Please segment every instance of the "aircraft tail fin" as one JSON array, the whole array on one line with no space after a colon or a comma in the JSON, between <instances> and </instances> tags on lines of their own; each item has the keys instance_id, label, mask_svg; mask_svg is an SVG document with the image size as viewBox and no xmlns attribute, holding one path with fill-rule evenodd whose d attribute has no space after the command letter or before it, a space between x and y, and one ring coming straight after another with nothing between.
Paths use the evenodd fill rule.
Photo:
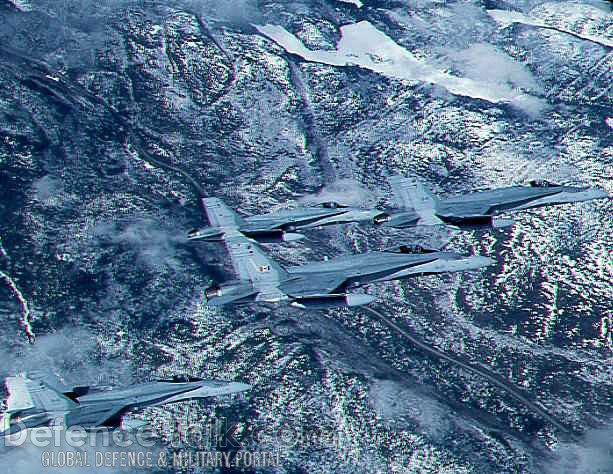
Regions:
<instances>
[{"instance_id":1,"label":"aircraft tail fin","mask_svg":"<svg viewBox=\"0 0 613 474\"><path fill-rule=\"evenodd\" d=\"M390 177L389 180L397 205L402 208L411 208L416 210L427 209L435 209L437 204L438 199L420 182L414 178L407 178L396 175Z\"/></svg>"},{"instance_id":2,"label":"aircraft tail fin","mask_svg":"<svg viewBox=\"0 0 613 474\"><path fill-rule=\"evenodd\" d=\"M443 222L436 216L436 212L438 205L438 200L421 182L414 178L407 178L397 175L389 177L389 182L397 204L400 208L407 209L413 209L420 217L420 224L425 225L431 225L440 224Z\"/></svg>"},{"instance_id":3,"label":"aircraft tail fin","mask_svg":"<svg viewBox=\"0 0 613 474\"><path fill-rule=\"evenodd\" d=\"M11 412L15 412L35 407L50 412L62 412L73 408L77 406L76 402L66 396L36 374L29 376L21 375L5 378L5 386L9 394L7 401L7 411Z\"/></svg>"}]
</instances>

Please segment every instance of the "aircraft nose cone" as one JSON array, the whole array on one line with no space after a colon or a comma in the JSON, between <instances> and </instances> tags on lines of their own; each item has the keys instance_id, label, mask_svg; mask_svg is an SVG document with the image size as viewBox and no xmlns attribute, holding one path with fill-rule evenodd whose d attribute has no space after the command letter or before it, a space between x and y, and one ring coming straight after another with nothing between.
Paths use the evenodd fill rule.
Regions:
<instances>
[{"instance_id":1,"label":"aircraft nose cone","mask_svg":"<svg viewBox=\"0 0 613 474\"><path fill-rule=\"evenodd\" d=\"M586 201L598 199L602 199L609 198L613 197L606 191L601 189L591 188L585 188L576 194L577 196L576 201Z\"/></svg>"},{"instance_id":2,"label":"aircraft nose cone","mask_svg":"<svg viewBox=\"0 0 613 474\"><path fill-rule=\"evenodd\" d=\"M233 382L229 384L228 383L227 392L228 393L237 393L249 390L253 387L249 384L237 382Z\"/></svg>"},{"instance_id":3,"label":"aircraft nose cone","mask_svg":"<svg viewBox=\"0 0 613 474\"><path fill-rule=\"evenodd\" d=\"M469 269L477 269L493 265L497 262L493 259L488 257L480 256L473 256L468 258Z\"/></svg>"},{"instance_id":4,"label":"aircraft nose cone","mask_svg":"<svg viewBox=\"0 0 613 474\"><path fill-rule=\"evenodd\" d=\"M606 191L605 190L597 189L593 191L594 197L594 199L598 199L609 198L613 197L613 196Z\"/></svg>"}]
</instances>

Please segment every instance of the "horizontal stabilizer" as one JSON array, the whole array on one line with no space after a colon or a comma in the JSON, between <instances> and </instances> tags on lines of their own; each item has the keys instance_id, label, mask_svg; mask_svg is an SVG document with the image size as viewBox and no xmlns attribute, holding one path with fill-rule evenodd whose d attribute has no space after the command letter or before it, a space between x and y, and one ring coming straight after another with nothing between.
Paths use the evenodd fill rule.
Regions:
<instances>
[{"instance_id":1,"label":"horizontal stabilizer","mask_svg":"<svg viewBox=\"0 0 613 474\"><path fill-rule=\"evenodd\" d=\"M203 240L207 242L219 242L223 240L224 234L223 230L218 227L203 227L203 228L191 230L188 234L188 240Z\"/></svg>"}]
</instances>

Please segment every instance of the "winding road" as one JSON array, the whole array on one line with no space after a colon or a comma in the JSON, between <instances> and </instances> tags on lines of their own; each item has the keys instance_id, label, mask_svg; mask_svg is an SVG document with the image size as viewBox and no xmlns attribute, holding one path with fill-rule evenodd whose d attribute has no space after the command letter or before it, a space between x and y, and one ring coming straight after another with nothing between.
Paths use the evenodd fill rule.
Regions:
<instances>
[{"instance_id":1,"label":"winding road","mask_svg":"<svg viewBox=\"0 0 613 474\"><path fill-rule=\"evenodd\" d=\"M520 390L509 383L503 380L499 376L484 368L472 365L467 361L462 360L458 357L447 354L421 341L412 335L405 329L401 327L389 318L380 312L370 307L365 306L360 309L368 312L388 326L391 329L406 339L417 348L430 355L448 362L470 372L482 377L495 386L505 391L511 396L548 422L558 430L567 435L574 436L574 432L568 427L557 420L543 408L531 400L527 394L523 394Z\"/></svg>"}]
</instances>

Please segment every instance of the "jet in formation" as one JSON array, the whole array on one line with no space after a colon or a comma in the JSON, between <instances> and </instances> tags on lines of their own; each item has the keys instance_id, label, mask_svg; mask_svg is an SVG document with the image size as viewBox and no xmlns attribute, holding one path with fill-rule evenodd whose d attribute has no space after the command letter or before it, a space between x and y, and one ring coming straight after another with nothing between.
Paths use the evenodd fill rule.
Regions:
<instances>
[{"instance_id":1,"label":"jet in formation","mask_svg":"<svg viewBox=\"0 0 613 474\"><path fill-rule=\"evenodd\" d=\"M239 230L244 235L261 243L274 243L286 241L294 241L302 239L304 235L294 232L299 229L303 230L341 224L357 222L372 222L381 211L345 206L335 202L326 202L315 206L295 209L284 210L273 213L263 214L241 218ZM214 226L209 226L193 230L188 233L188 240L202 240L210 242L218 242L223 240L223 235L220 229Z\"/></svg>"},{"instance_id":2,"label":"jet in formation","mask_svg":"<svg viewBox=\"0 0 613 474\"><path fill-rule=\"evenodd\" d=\"M504 227L514 224L514 220L504 219L495 219L496 215L504 212L517 211L553 205L601 199L610 197L607 192L595 188L566 186L543 181L531 181L529 186L516 186L472 192L443 198L439 198L430 193L417 179L392 176L389 181L399 209L388 211L375 217L376 224L397 228L420 226L444 225L463 230L479 228Z\"/></svg>"},{"instance_id":3,"label":"jet in formation","mask_svg":"<svg viewBox=\"0 0 613 474\"><path fill-rule=\"evenodd\" d=\"M242 392L251 388L249 384L185 377L176 377L172 379L155 381L121 388L104 389L99 387L80 386L71 388L55 386L41 378L19 375L5 378L5 386L9 394L0 432L0 437L14 434L26 429L58 425L67 427L78 426L88 430L100 427L119 427L124 413L147 406L155 406L192 399L205 398Z\"/></svg>"},{"instance_id":4,"label":"jet in formation","mask_svg":"<svg viewBox=\"0 0 613 474\"><path fill-rule=\"evenodd\" d=\"M492 259L480 256L465 256L455 253L402 245L388 250L368 252L364 254L344 256L294 267L284 268L267 256L260 246L241 232L246 222L218 198L203 198L203 204L212 228L218 229L220 236L228 251L238 280L229 281L209 288L204 292L208 305L217 305L251 303L288 303L295 307L319 309L340 306L356 306L368 304L375 299L372 295L349 293L350 289L372 283L423 275L478 269L495 263Z\"/></svg>"},{"instance_id":5,"label":"jet in formation","mask_svg":"<svg viewBox=\"0 0 613 474\"><path fill-rule=\"evenodd\" d=\"M513 224L514 220L496 218L496 214L552 205L606 198L611 197L604 191L596 188L564 186L544 181L531 181L529 186L515 186L474 192L441 198L434 196L417 179L392 176L389 181L396 207L384 210L345 206L335 202L327 202L319 205L245 217L241 219L239 229L242 234L261 243L270 243L299 240L304 236L296 231L346 223L369 223L381 226L404 229L412 227L442 225L458 230L466 230L508 227ZM220 229L212 225L188 232L189 240L222 241L223 235Z\"/></svg>"}]
</instances>

